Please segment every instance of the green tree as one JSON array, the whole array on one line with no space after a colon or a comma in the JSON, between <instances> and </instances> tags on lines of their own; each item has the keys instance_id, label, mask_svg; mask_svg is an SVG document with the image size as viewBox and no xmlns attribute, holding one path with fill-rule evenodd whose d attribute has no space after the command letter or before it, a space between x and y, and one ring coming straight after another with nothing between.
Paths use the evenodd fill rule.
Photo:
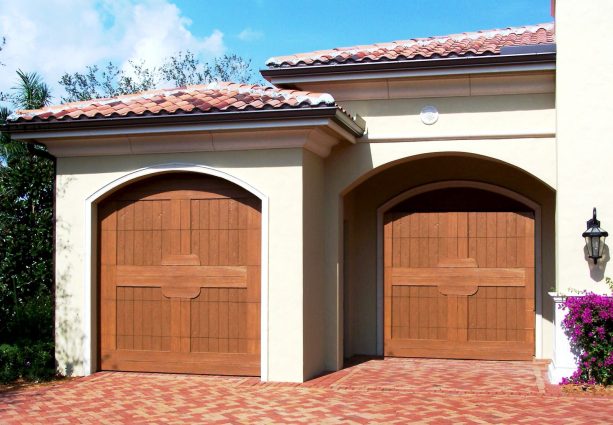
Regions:
<instances>
[{"instance_id":1,"label":"green tree","mask_svg":"<svg viewBox=\"0 0 613 425\"><path fill-rule=\"evenodd\" d=\"M46 149L12 140L6 133L0 136L1 157L0 169L0 381L8 381L21 376L30 379L39 379L52 376L54 372L53 355L53 333L52 272L54 164ZM50 90L37 74L17 71L17 84L8 95L9 100L19 109L36 109L49 104ZM0 124L5 124L10 112L8 108L0 108Z\"/></svg>"},{"instance_id":2,"label":"green tree","mask_svg":"<svg viewBox=\"0 0 613 425\"><path fill-rule=\"evenodd\" d=\"M214 81L238 81L252 83L257 81L250 60L235 54L225 55L215 59L209 63L203 62L190 51L180 51L174 55L167 58L160 67L148 67L144 61L129 61L125 70L110 61L105 67L101 68L96 65L88 65L85 72L66 73L61 76L59 83L66 89L67 96L62 98L62 102L68 102L115 96L153 89L165 85L177 87L195 84L204 84Z\"/></svg>"}]
</instances>

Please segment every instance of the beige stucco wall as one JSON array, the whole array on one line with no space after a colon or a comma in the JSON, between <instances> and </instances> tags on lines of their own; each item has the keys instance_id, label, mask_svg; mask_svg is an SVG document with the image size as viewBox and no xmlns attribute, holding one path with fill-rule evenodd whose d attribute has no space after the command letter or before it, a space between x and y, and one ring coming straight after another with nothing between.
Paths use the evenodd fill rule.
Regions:
<instances>
[{"instance_id":1,"label":"beige stucco wall","mask_svg":"<svg viewBox=\"0 0 613 425\"><path fill-rule=\"evenodd\" d=\"M412 140L439 138L475 138L500 135L507 137L516 134L554 134L555 113L553 107L553 95L549 93L539 94L499 95L491 96L470 96L406 99L374 100L345 102L350 110L361 115L367 120L368 129L367 140L410 138ZM424 125L418 116L422 108L428 105L436 107L440 114L438 122L433 125Z\"/></svg>"},{"instance_id":2,"label":"beige stucco wall","mask_svg":"<svg viewBox=\"0 0 613 425\"><path fill-rule=\"evenodd\" d=\"M613 107L611 103L613 96L613 56L603 47L610 36L613 13L613 2L606 0L595 0L588 2L580 2L572 0L557 0L556 5L557 70L556 77L556 106L558 126L558 176L557 221L557 261L558 291L564 293L572 288L580 290L585 289L601 292L608 288L602 282L605 276L613 274L608 266L610 254L607 248L606 259L595 266L584 257L584 241L580 236L586 227L585 222L591 217L592 207L597 207L603 229L613 230L613 199L610 181L610 163L613 156Z\"/></svg>"},{"instance_id":3,"label":"beige stucco wall","mask_svg":"<svg viewBox=\"0 0 613 425\"><path fill-rule=\"evenodd\" d=\"M86 244L86 199L96 191L115 180L135 170L160 164L177 163L204 165L229 174L247 183L269 198L268 296L268 333L269 345L268 358L269 380L302 382L305 373L302 330L304 325L303 271L303 196L302 149L276 149L263 151L213 152L204 153L58 158L57 181L57 272L56 349L60 372L79 375L88 373L83 360L95 353L94 345L91 353L84 353L82 344L88 331L83 329L84 317L96 303L95 299L85 301L83 284L88 262L85 257L89 248ZM95 318L89 335L95 343ZM307 370L316 368L311 361Z\"/></svg>"},{"instance_id":4,"label":"beige stucco wall","mask_svg":"<svg viewBox=\"0 0 613 425\"><path fill-rule=\"evenodd\" d=\"M304 311L304 347L304 373L305 379L311 378L325 370L325 349L326 321L324 305L326 283L324 279L324 266L326 259L324 248L325 227L324 216L325 207L324 200L325 175L323 159L308 151L304 151L303 158L303 240Z\"/></svg>"}]
</instances>

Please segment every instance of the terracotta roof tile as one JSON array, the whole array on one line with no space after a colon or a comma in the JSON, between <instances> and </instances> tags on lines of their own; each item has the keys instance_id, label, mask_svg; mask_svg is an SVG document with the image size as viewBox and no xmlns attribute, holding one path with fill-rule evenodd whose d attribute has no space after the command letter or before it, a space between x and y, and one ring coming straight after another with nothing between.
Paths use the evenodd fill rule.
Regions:
<instances>
[{"instance_id":1,"label":"terracotta roof tile","mask_svg":"<svg viewBox=\"0 0 613 425\"><path fill-rule=\"evenodd\" d=\"M555 31L553 22L531 26L511 27L504 29L460 33L451 35L420 38L368 45L362 45L324 50L270 58L265 64L271 68L370 62L453 57L475 55L498 55L503 47L551 43L555 43Z\"/></svg>"},{"instance_id":2,"label":"terracotta roof tile","mask_svg":"<svg viewBox=\"0 0 613 425\"><path fill-rule=\"evenodd\" d=\"M196 85L167 90L156 90L104 99L97 99L47 107L37 110L25 110L17 111L9 117L10 121L17 122L63 120L98 119L131 115L158 114L156 115L201 112L230 112L242 110L275 109L303 107L337 106L330 94L290 90L245 84L217 82L206 85Z\"/></svg>"}]
</instances>

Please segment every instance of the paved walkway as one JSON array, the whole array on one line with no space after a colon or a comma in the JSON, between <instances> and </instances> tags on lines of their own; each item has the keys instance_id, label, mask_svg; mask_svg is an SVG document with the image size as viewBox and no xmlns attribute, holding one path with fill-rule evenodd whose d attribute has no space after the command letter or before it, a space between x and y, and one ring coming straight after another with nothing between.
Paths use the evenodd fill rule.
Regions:
<instances>
[{"instance_id":1,"label":"paved walkway","mask_svg":"<svg viewBox=\"0 0 613 425\"><path fill-rule=\"evenodd\" d=\"M536 363L397 359L368 361L302 384L260 383L258 379L251 378L104 372L54 385L0 393L0 424L100 423L107 424L124 423L139 424L172 423L192 423L223 424L234 423L261 424L279 423L286 424L395 424L418 423L447 424L498 423L529 424L610 424L613 416L613 398L607 397L562 395L557 387L549 385L544 377L545 365Z\"/></svg>"}]
</instances>

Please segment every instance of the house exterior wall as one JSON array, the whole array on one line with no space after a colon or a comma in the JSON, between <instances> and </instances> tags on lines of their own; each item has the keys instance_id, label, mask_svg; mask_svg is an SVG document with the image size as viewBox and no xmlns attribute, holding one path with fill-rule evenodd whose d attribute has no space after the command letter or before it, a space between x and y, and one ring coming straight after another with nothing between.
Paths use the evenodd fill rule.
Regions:
<instances>
[{"instance_id":1,"label":"house exterior wall","mask_svg":"<svg viewBox=\"0 0 613 425\"><path fill-rule=\"evenodd\" d=\"M434 97L426 91L432 80L420 80L415 89L425 97L416 97L401 84L398 93L387 91L394 98L347 101L343 104L366 119L368 135L353 146L347 143L336 146L326 159L299 148L178 153L102 155L58 159L57 230L57 355L61 372L79 375L95 370L96 301L94 286L86 290L83 285L85 274L91 272L90 281L95 285L95 269L89 270L88 265L96 256L95 243L87 247L88 235L96 235L94 216L88 229L86 201L93 193L117 179L143 168L172 163L210 167L245 182L268 197L268 267L267 354L264 379L279 381L303 381L323 371L341 368L343 356L351 354L376 354L376 307L368 290L376 278L376 210L379 205L401 192L423 183L442 179L473 178L508 186L528 196L539 197L530 186L530 179L516 185L502 174L505 169L519 169L541 187L553 192L557 185L556 164L554 95L550 91L552 75L548 74L529 93L525 87L506 94L449 92L448 97ZM460 166L458 173L441 173L435 167L397 179L392 171L393 165L431 156L454 157L469 161L476 156L491 165L488 176L459 172L472 166ZM419 118L421 107L434 104L440 112L439 122L431 126L424 125ZM538 198L548 216L552 215L551 197ZM543 287L547 287L555 274L552 266L545 270ZM343 320L350 320L347 343L343 344ZM550 339L544 338L542 344L544 358L550 351ZM458 82L442 79L436 83L448 88ZM346 315L343 310L343 290L348 292L344 306L355 311ZM350 234L348 241L342 239L345 230ZM543 327L544 334L552 334L547 330L548 322ZM343 242L348 243L347 252L343 253ZM91 313L94 320L88 321L86 316ZM349 278L352 284L342 288Z\"/></svg>"},{"instance_id":2,"label":"house exterior wall","mask_svg":"<svg viewBox=\"0 0 613 425\"><path fill-rule=\"evenodd\" d=\"M305 374L303 329L304 325L303 271L303 149L276 149L267 151L214 152L181 154L106 156L59 158L57 166L57 194L56 277L57 297L56 304L56 355L61 373L76 375L90 374L96 367L95 352L96 331L95 266L91 272L92 288L85 288L89 264L96 264L95 239L95 217L91 219L92 227L87 229L86 201L93 193L136 170L170 163L191 164L210 167L244 182L266 195L268 200L268 320L268 358L263 357L268 373L262 379L302 382ZM87 246L88 232L94 237L91 246ZM316 257L307 264L315 268ZM311 361L308 371L316 368Z\"/></svg>"},{"instance_id":3,"label":"house exterior wall","mask_svg":"<svg viewBox=\"0 0 613 425\"><path fill-rule=\"evenodd\" d=\"M83 287L89 261L96 258L95 244L87 245L88 234L95 235L95 216L88 227L86 201L98 189L134 171L159 164L178 163L207 166L246 182L268 197L268 311L266 374L263 379L300 382L322 371L341 368L344 355L377 353L377 208L395 196L417 186L438 181L461 180L480 181L507 188L536 202L541 208L540 238L542 261L540 294L542 321L537 327L539 357L553 358L554 378L573 369L573 360L562 338L559 316L546 292L554 287L562 295L576 288L605 292L606 260L595 267L584 257L584 243L580 235L594 205L606 230L613 221L613 201L607 190L607 161L613 153L608 139L613 132L609 101L613 94L613 82L609 77L613 60L584 39L606 39L609 31L602 16L612 16L613 5L605 0L596 0L587 7L571 0L559 0L556 4L557 71L510 74L425 77L368 81L301 84L301 89L329 92L347 109L364 117L368 133L354 145L338 144L326 159L299 148L249 150L245 145L232 152L199 152L59 158L57 184L57 300L56 323L57 356L62 373L87 374L95 367L95 344L96 322L86 329L88 313L95 317L96 298L84 299L96 289ZM420 111L425 106L435 106L440 114L438 122L429 126L421 122Z\"/></svg>"},{"instance_id":4,"label":"house exterior wall","mask_svg":"<svg viewBox=\"0 0 613 425\"><path fill-rule=\"evenodd\" d=\"M596 266L586 257L584 240L579 236L585 230L586 222L591 216L593 206L597 208L601 227L610 231L613 226L613 200L610 187L609 164L613 154L611 139L613 132L612 109L610 100L613 95L613 81L611 77L613 57L601 47L600 43L586 43L585 40L607 40L610 32L610 19L613 15L613 3L606 0L596 0L589 2L578 2L571 0L557 0L555 5L557 53L556 90L558 190L556 212L556 250L557 280L555 302L559 305L571 290L586 290L603 293L608 289L603 280L612 273L607 269L610 259L610 241L605 248L605 256ZM560 324L565 312L556 309L556 335L552 360L549 371L550 379L555 382L572 374L575 368L575 362Z\"/></svg>"}]
</instances>

